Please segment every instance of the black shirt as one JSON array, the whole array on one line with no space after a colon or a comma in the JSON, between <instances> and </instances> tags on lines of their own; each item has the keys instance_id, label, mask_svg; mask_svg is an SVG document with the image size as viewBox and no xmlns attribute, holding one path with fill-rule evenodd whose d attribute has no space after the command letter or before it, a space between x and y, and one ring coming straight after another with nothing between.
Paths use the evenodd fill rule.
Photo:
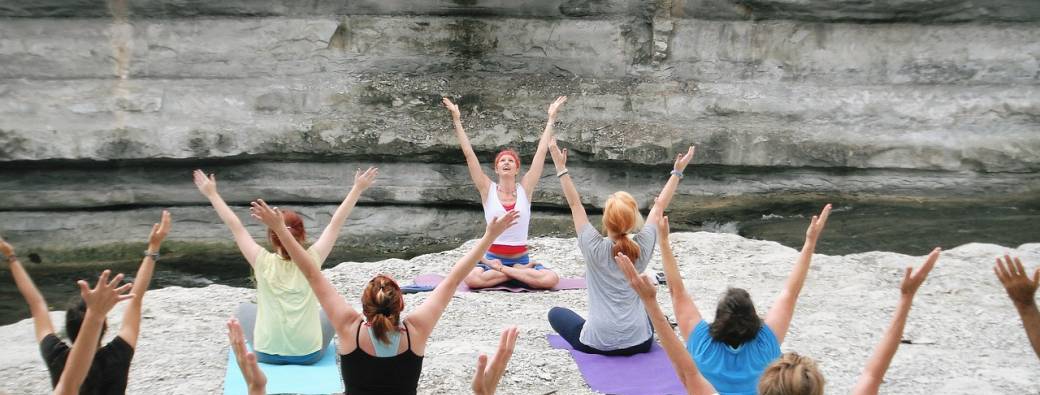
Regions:
<instances>
[{"instance_id":1,"label":"black shirt","mask_svg":"<svg viewBox=\"0 0 1040 395\"><path fill-rule=\"evenodd\" d=\"M407 324L405 325L408 347L406 351L393 357L378 357L370 355L361 349L359 342L361 326L365 324L360 322L356 337L357 341L356 348L353 352L340 356L341 373L346 387L347 394L354 395L415 395L422 369L423 356L419 356L412 351Z\"/></svg>"},{"instance_id":2,"label":"black shirt","mask_svg":"<svg viewBox=\"0 0 1040 395\"><path fill-rule=\"evenodd\" d=\"M96 394L100 395L115 394L125 394L130 364L135 350L118 335L109 343L98 350L95 355L86 379L80 389L80 394ZM59 381L71 349L68 345L52 333L47 335L40 343L41 353L50 373L53 388Z\"/></svg>"}]
</instances>

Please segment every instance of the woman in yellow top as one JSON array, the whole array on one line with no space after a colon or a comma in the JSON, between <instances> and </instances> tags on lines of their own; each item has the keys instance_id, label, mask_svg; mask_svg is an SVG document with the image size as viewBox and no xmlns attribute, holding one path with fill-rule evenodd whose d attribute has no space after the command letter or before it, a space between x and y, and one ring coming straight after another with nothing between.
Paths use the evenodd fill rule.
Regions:
<instances>
[{"instance_id":1,"label":"woman in yellow top","mask_svg":"<svg viewBox=\"0 0 1040 395\"><path fill-rule=\"evenodd\" d=\"M282 243L271 229L266 232L274 251L269 251L257 244L217 191L215 176L196 169L194 173L194 181L199 190L212 204L218 215L231 231L238 247L254 271L257 287L257 302L251 340L259 362L274 364L312 364L320 360L331 339L333 332L326 318L322 317L319 304L306 279L289 257ZM329 223L320 236L307 250L319 268L331 252L343 223L355 206L362 192L371 185L378 173L378 169L370 168L363 172L359 168L355 175L353 187L333 215ZM294 212L285 210L284 222L291 235L301 244L305 243L306 235L302 219ZM248 307L240 310L240 317L251 314Z\"/></svg>"}]
</instances>

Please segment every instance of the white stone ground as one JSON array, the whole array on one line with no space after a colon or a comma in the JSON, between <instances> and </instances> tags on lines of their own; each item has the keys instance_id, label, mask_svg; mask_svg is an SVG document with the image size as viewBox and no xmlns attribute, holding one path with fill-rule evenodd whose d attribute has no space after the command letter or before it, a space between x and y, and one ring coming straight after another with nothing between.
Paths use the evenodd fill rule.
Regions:
<instances>
[{"instance_id":1,"label":"white stone ground","mask_svg":"<svg viewBox=\"0 0 1040 395\"><path fill-rule=\"evenodd\" d=\"M969 244L944 252L937 266L916 297L904 337L915 343L901 345L880 391L893 394L1040 394L1040 361L1032 352L1016 312L991 271L994 257L1007 251L1021 256L1031 268L1040 265L1040 244L1029 244L1013 249L987 244ZM466 393L478 352L494 352L501 328L516 324L521 330L516 350L500 388L501 394L591 394L567 352L550 349L544 337L551 330L544 316L550 307L561 304L584 312L587 301L584 290L547 293L470 293L457 295L438 325L428 346L419 393L426 394ZM898 296L903 266L920 264L924 258L885 252L871 252L845 256L816 256L783 349L816 357L826 376L828 394L847 393L889 321ZM147 293L143 331L133 365L128 392L132 394L196 394L221 393L227 349L224 323L239 302L253 298L254 290L215 285L204 288L168 288ZM683 233L671 236L686 282L704 314L711 316L718 297L728 285L748 288L758 304L759 314L764 314L781 288L798 252L773 242L750 240L731 234ZM48 376L35 345L30 319L0 328L4 357L0 359L0 393L39 394L50 391ZM422 272L445 272L461 254L461 249L417 257L408 261L394 259L369 263L347 262L324 272L356 306L361 288L374 273L389 273L404 283ZM532 240L533 256L566 276L583 275L583 262L573 239L543 238ZM672 310L665 286L660 288L659 299L668 315ZM427 294L407 295L408 308L422 302ZM121 309L112 314L111 327L117 327ZM650 267L660 270L658 251ZM56 322L61 322L61 313L53 313Z\"/></svg>"}]
</instances>

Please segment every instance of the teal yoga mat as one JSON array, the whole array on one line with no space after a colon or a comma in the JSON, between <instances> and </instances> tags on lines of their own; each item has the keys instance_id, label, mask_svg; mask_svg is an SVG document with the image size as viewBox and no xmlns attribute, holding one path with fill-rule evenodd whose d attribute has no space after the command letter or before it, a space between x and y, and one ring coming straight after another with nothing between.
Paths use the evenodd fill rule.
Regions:
<instances>
[{"instance_id":1,"label":"teal yoga mat","mask_svg":"<svg viewBox=\"0 0 1040 395\"><path fill-rule=\"evenodd\" d=\"M261 363L259 365L267 377L267 393L272 394L286 393L297 394L321 394L344 393L344 388L342 379L336 360L336 351L335 344L330 344L320 361L312 365L273 365ZM232 352L229 346L226 374L224 384L224 395L247 395L247 386Z\"/></svg>"}]
</instances>

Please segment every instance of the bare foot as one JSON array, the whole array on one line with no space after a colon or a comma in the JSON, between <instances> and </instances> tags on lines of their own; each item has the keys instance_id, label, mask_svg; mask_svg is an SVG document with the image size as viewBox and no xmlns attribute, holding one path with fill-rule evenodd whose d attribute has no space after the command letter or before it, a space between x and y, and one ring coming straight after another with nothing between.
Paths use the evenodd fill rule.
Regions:
<instances>
[{"instance_id":1,"label":"bare foot","mask_svg":"<svg viewBox=\"0 0 1040 395\"><path fill-rule=\"evenodd\" d=\"M486 260L485 264L491 268L493 270L501 272L504 266L501 261L502 260L496 259Z\"/></svg>"}]
</instances>

